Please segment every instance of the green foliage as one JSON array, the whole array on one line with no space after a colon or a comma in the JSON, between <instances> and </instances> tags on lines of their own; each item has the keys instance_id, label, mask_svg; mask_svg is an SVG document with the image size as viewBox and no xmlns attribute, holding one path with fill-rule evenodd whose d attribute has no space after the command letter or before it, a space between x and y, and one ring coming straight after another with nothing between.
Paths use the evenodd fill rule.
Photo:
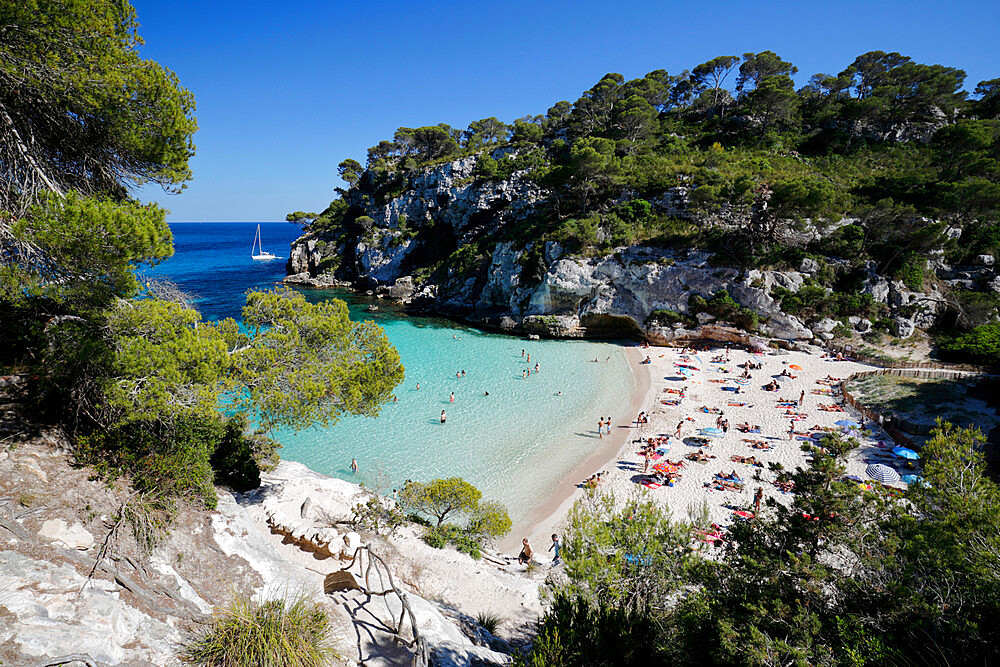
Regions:
<instances>
[{"instance_id":1,"label":"green foliage","mask_svg":"<svg viewBox=\"0 0 1000 667\"><path fill-rule=\"evenodd\" d=\"M979 326L968 332L941 342L940 349L942 356L954 361L982 364L993 366L1000 366L1000 323L993 323Z\"/></svg>"},{"instance_id":2,"label":"green foliage","mask_svg":"<svg viewBox=\"0 0 1000 667\"><path fill-rule=\"evenodd\" d=\"M478 506L482 494L478 489L461 478L453 477L445 479L437 479L427 483L422 483L411 481L404 485L399 495L400 501L403 506L430 516L437 520L436 526L441 526L450 515L472 514Z\"/></svg>"},{"instance_id":3,"label":"green foliage","mask_svg":"<svg viewBox=\"0 0 1000 667\"><path fill-rule=\"evenodd\" d=\"M478 489L461 478L438 479L425 483L408 481L399 492L399 502L402 507L415 512L414 517L429 516L436 520L435 525L425 532L424 539L430 545L440 549L451 543L460 551L471 554L475 559L480 557L479 550L483 543L502 537L509 532L512 524L505 507L496 501L480 502L482 495ZM445 520L458 516L467 517L464 526L446 523Z\"/></svg>"},{"instance_id":4,"label":"green foliage","mask_svg":"<svg viewBox=\"0 0 1000 667\"><path fill-rule=\"evenodd\" d=\"M657 309L650 312L645 324L655 323L664 326L668 326L676 323L680 323L687 327L691 327L696 325L697 321L689 315L668 309Z\"/></svg>"},{"instance_id":5,"label":"green foliage","mask_svg":"<svg viewBox=\"0 0 1000 667\"><path fill-rule=\"evenodd\" d=\"M503 617L495 613L482 611L476 617L476 623L490 633L495 635L499 626L503 621Z\"/></svg>"},{"instance_id":6,"label":"green foliage","mask_svg":"<svg viewBox=\"0 0 1000 667\"><path fill-rule=\"evenodd\" d=\"M724 288L707 300L696 294L691 295L688 305L690 313L694 315L700 312L705 312L714 316L720 320L730 322L748 331L756 330L760 321L760 316L756 311L742 306L735 302Z\"/></svg>"},{"instance_id":7,"label":"green foliage","mask_svg":"<svg viewBox=\"0 0 1000 667\"><path fill-rule=\"evenodd\" d=\"M48 196L39 204L32 206L26 215L15 222L10 231L16 242L28 246L45 259L30 263L3 263L0 269L0 298L16 302L35 297L45 297L75 308L90 309L102 306L115 297L132 297L140 288L133 271L141 264L153 265L173 255L172 236L165 220L165 211L153 205L142 205L128 200L117 202L102 196L84 197L73 191L63 197Z\"/></svg>"},{"instance_id":8,"label":"green foliage","mask_svg":"<svg viewBox=\"0 0 1000 667\"><path fill-rule=\"evenodd\" d=\"M574 506L563 540L566 577L547 581L548 606L531 653L518 659L521 665L579 665L634 664L663 665L799 664L852 665L921 664L931 656L940 664L988 664L997 658L1000 575L1000 487L985 474L982 432L941 423L921 450L924 483L910 484L904 499L880 489L868 490L844 478L846 457L858 444L830 434L818 446L804 444L808 465L787 475L796 491L789 505L770 501L754 520L732 524L722 550L704 558L694 547L693 527L672 521L656 503L640 498L623 504L594 495Z\"/></svg>"},{"instance_id":9,"label":"green foliage","mask_svg":"<svg viewBox=\"0 0 1000 667\"><path fill-rule=\"evenodd\" d=\"M231 403L242 411L252 412L264 431L279 425L299 429L318 424L328 425L336 422L342 414L375 416L405 375L398 352L391 346L382 329L370 321L351 322L345 302L338 300L309 303L302 294L289 290L249 293L241 317L248 334L237 333L232 325L223 323L223 334L230 345L233 373L244 390L230 396Z\"/></svg>"},{"instance_id":10,"label":"green foliage","mask_svg":"<svg viewBox=\"0 0 1000 667\"><path fill-rule=\"evenodd\" d=\"M443 549L450 544L460 552L465 553L476 559L481 558L481 543L477 536L455 525L446 524L444 525L437 525L425 532L422 539L429 545L435 548Z\"/></svg>"},{"instance_id":11,"label":"green foliage","mask_svg":"<svg viewBox=\"0 0 1000 667\"><path fill-rule=\"evenodd\" d=\"M320 667L328 664L338 656L333 647L333 623L321 606L305 598L254 600L249 594L238 594L228 605L216 611L209 626L186 641L179 650L178 658L184 663L212 667L240 667L246 665L294 665L302 667Z\"/></svg>"},{"instance_id":12,"label":"green foliage","mask_svg":"<svg viewBox=\"0 0 1000 667\"><path fill-rule=\"evenodd\" d=\"M59 0L32 0L19 3L5 3L0 10L0 25L4 25L4 38L0 47L0 105L14 135L4 132L4 144L10 149L0 168L0 209L21 215L41 192L76 190L87 195L105 195L121 201L133 185L153 181L174 192L192 176L187 162L195 150L191 138L196 129L193 96L179 85L176 75L140 55L141 40L134 11L128 2L101 0L90 2L67 2Z\"/></svg>"},{"instance_id":13,"label":"green foliage","mask_svg":"<svg viewBox=\"0 0 1000 667\"><path fill-rule=\"evenodd\" d=\"M260 472L273 465L275 444L263 437L246 435L246 421L240 416L224 419L217 415L182 417L169 421L135 419L106 430L96 429L77 438L75 455L80 462L93 465L100 474L113 477L123 473L129 475L134 488L141 492L181 498L214 508L217 501L214 483L224 484L241 493L260 485Z\"/></svg>"},{"instance_id":14,"label":"green foliage","mask_svg":"<svg viewBox=\"0 0 1000 667\"><path fill-rule=\"evenodd\" d=\"M407 521L407 517L396 503L376 493L370 493L366 501L355 505L352 509L352 520L355 527L372 531L376 533L392 535L401 526Z\"/></svg>"}]
</instances>

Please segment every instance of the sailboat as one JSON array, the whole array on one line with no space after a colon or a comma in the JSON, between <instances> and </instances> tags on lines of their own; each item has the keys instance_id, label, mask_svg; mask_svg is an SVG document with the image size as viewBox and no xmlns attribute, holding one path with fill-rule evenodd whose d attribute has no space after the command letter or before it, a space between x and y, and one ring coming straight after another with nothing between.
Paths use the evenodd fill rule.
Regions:
<instances>
[{"instance_id":1,"label":"sailboat","mask_svg":"<svg viewBox=\"0 0 1000 667\"><path fill-rule=\"evenodd\" d=\"M260 225L258 224L254 241L251 252L251 256L253 260L265 260L263 261L278 259L276 255L270 252L265 251L262 249Z\"/></svg>"}]
</instances>

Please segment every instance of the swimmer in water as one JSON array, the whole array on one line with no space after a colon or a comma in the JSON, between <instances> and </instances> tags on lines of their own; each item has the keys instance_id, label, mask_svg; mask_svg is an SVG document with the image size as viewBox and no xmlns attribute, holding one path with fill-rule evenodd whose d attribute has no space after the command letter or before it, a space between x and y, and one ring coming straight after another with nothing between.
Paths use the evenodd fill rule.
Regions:
<instances>
[{"instance_id":1,"label":"swimmer in water","mask_svg":"<svg viewBox=\"0 0 1000 667\"><path fill-rule=\"evenodd\" d=\"M489 396L489 392L487 391L485 391L484 394L484 396Z\"/></svg>"},{"instance_id":2,"label":"swimmer in water","mask_svg":"<svg viewBox=\"0 0 1000 667\"><path fill-rule=\"evenodd\" d=\"M420 386L420 382L416 383L416 390L419 390Z\"/></svg>"},{"instance_id":3,"label":"swimmer in water","mask_svg":"<svg viewBox=\"0 0 1000 667\"><path fill-rule=\"evenodd\" d=\"M447 418L445 410L442 410L440 418L440 422L443 424L446 423Z\"/></svg>"},{"instance_id":4,"label":"swimmer in water","mask_svg":"<svg viewBox=\"0 0 1000 667\"><path fill-rule=\"evenodd\" d=\"M352 461L350 467L353 473L357 473L359 468L356 459L352 458Z\"/></svg>"},{"instance_id":5,"label":"swimmer in water","mask_svg":"<svg viewBox=\"0 0 1000 667\"><path fill-rule=\"evenodd\" d=\"M455 395L453 391L450 395L450 399L448 400L453 403L455 399Z\"/></svg>"}]
</instances>

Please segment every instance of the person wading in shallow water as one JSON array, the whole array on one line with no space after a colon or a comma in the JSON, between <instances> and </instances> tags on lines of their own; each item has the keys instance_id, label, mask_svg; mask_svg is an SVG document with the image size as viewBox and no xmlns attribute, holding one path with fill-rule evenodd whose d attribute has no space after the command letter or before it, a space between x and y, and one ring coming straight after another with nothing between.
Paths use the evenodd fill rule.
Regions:
<instances>
[{"instance_id":1,"label":"person wading in shallow water","mask_svg":"<svg viewBox=\"0 0 1000 667\"><path fill-rule=\"evenodd\" d=\"M352 461L350 467L353 473L357 473L359 469L359 467L356 461L356 459L352 458Z\"/></svg>"},{"instance_id":2,"label":"person wading in shallow water","mask_svg":"<svg viewBox=\"0 0 1000 667\"><path fill-rule=\"evenodd\" d=\"M440 422L445 425L447 417L445 410L441 410Z\"/></svg>"}]
</instances>

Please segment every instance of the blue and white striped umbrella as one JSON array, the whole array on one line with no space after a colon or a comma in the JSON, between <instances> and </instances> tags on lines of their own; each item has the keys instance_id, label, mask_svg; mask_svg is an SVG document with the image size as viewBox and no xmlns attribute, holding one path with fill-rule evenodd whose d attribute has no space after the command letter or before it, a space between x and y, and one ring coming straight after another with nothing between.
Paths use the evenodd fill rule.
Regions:
<instances>
[{"instance_id":1,"label":"blue and white striped umbrella","mask_svg":"<svg viewBox=\"0 0 1000 667\"><path fill-rule=\"evenodd\" d=\"M901 477L896 470L888 466L881 464L873 464L866 467L866 472L869 477L883 483L892 483L901 481Z\"/></svg>"}]
</instances>

